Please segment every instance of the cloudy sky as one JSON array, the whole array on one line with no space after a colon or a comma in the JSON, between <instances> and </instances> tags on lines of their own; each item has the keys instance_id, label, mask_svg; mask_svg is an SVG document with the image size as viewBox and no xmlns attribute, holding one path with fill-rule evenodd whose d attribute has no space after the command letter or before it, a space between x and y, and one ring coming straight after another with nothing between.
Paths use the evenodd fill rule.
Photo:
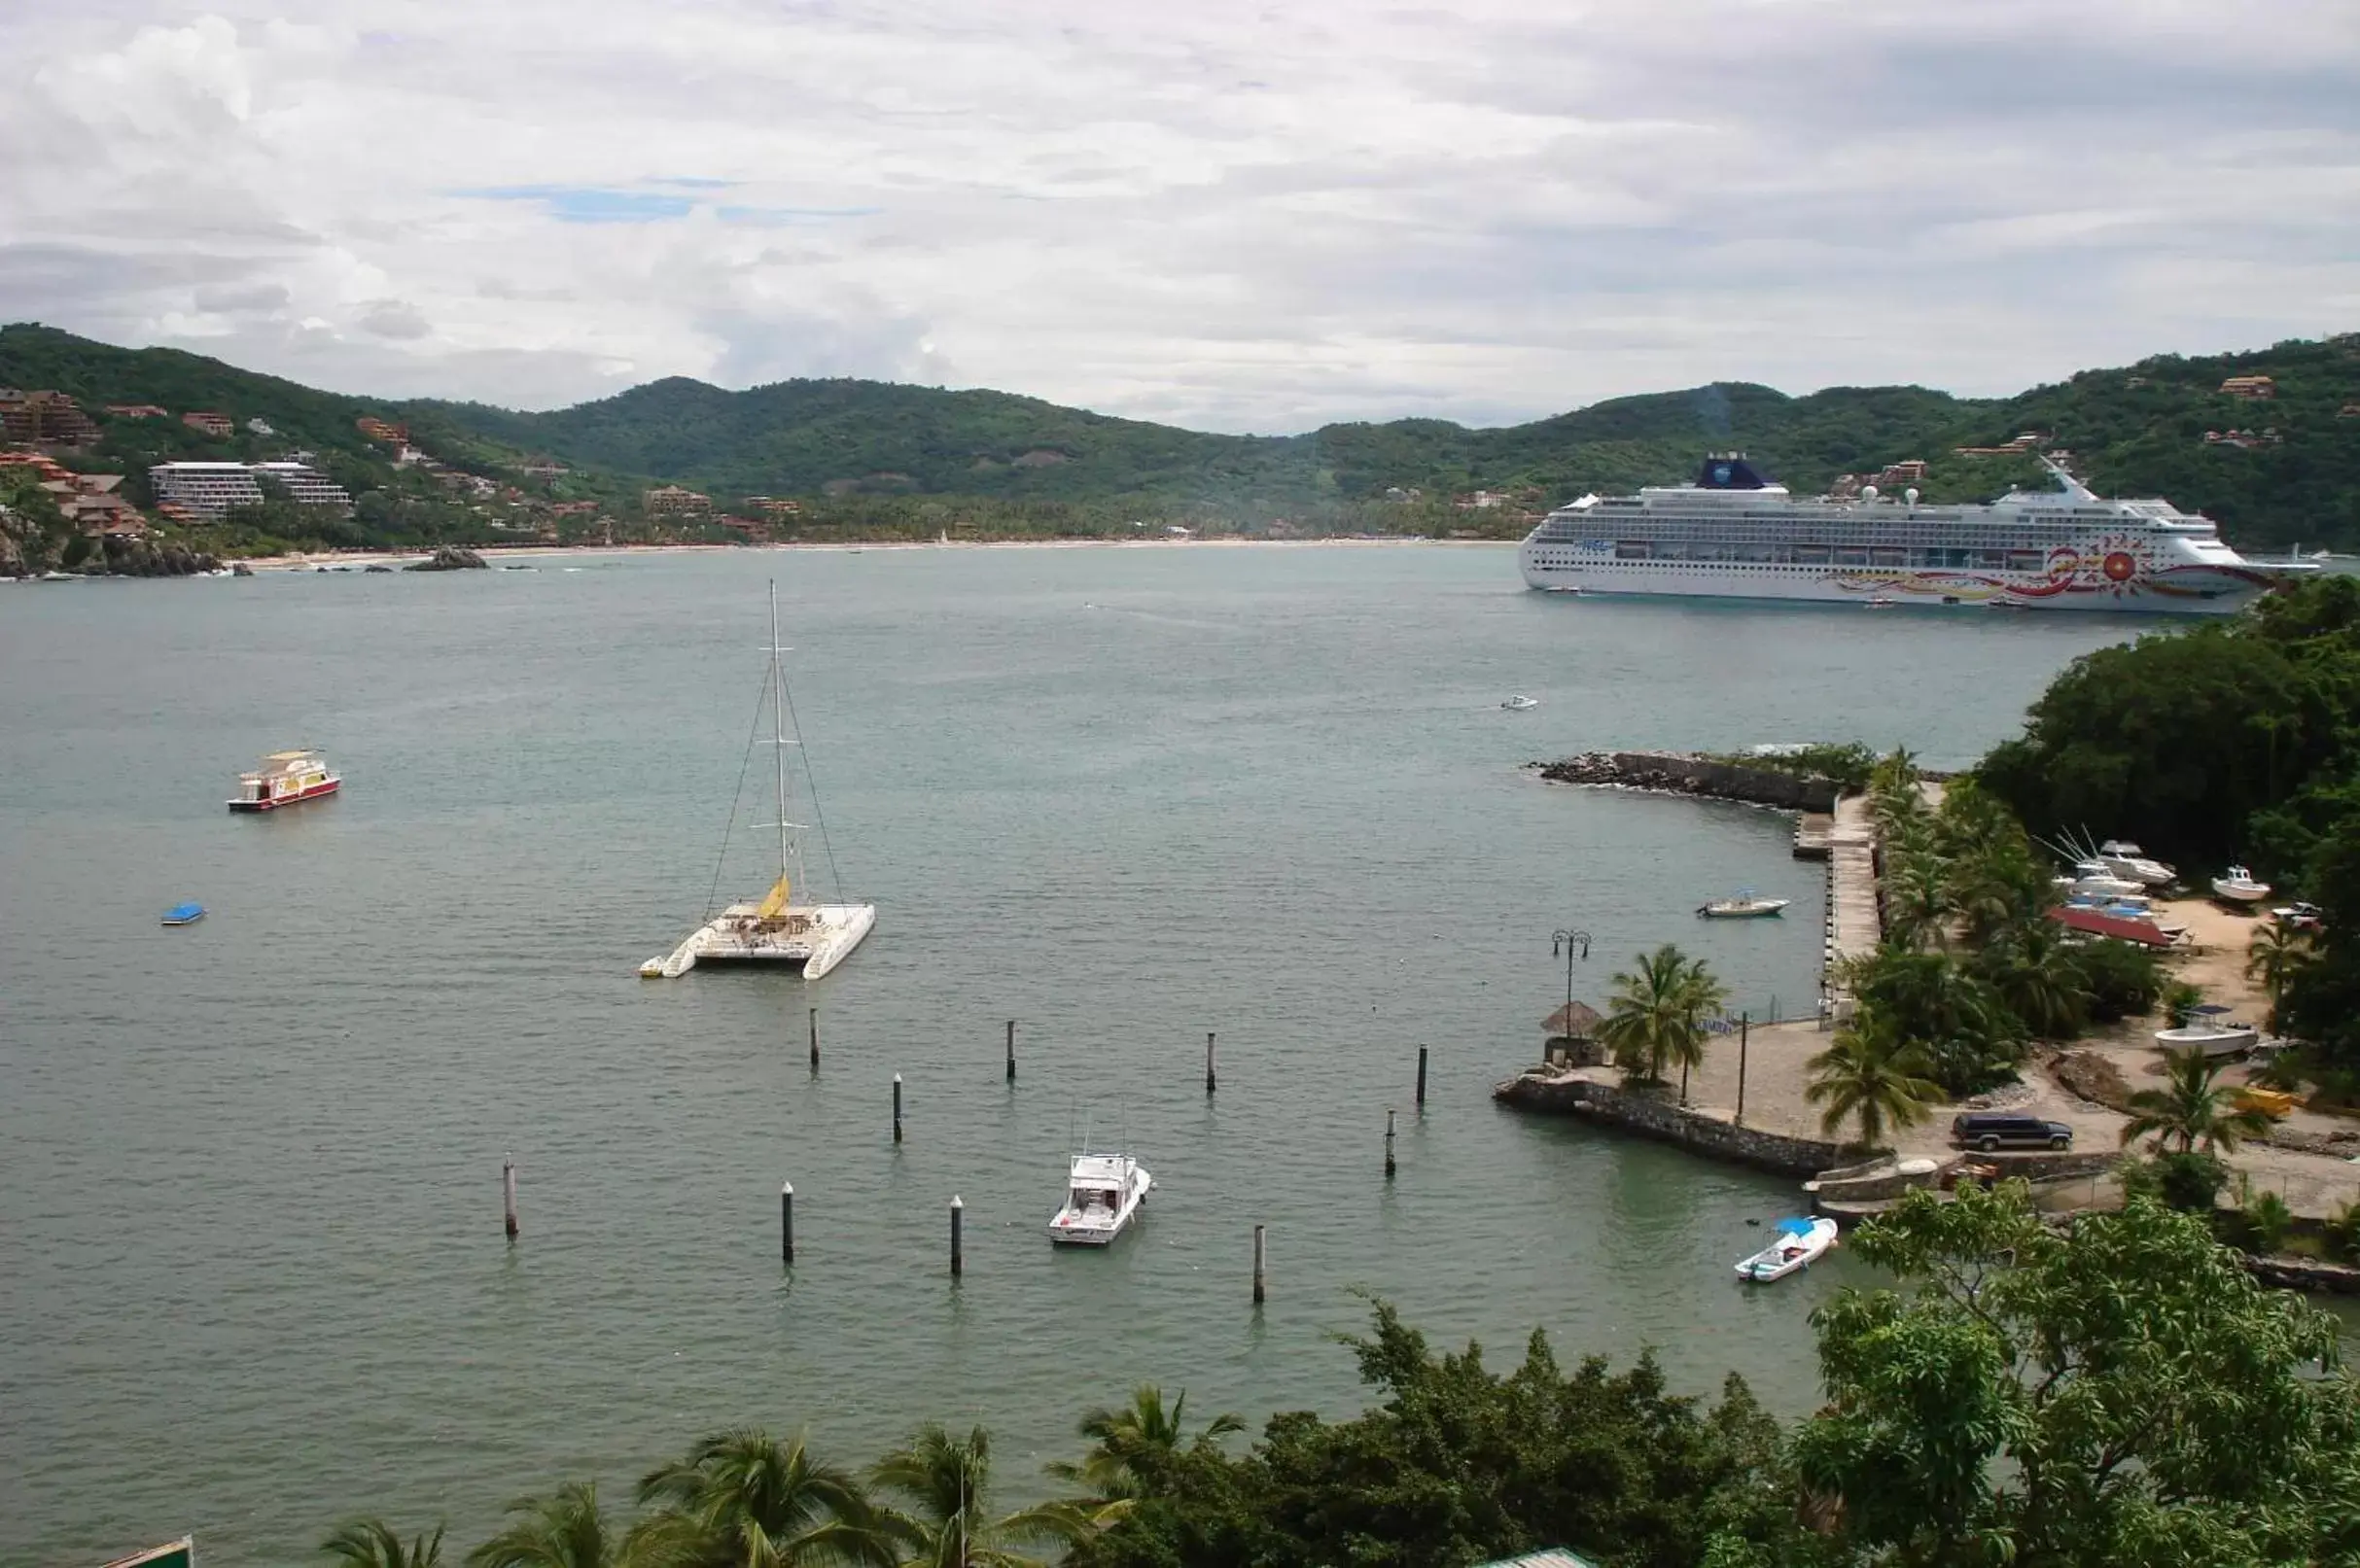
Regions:
<instances>
[{"instance_id":1,"label":"cloudy sky","mask_svg":"<svg viewBox=\"0 0 2360 1568\"><path fill-rule=\"evenodd\" d=\"M1009 389L1119 413L1229 431L1292 432L1337 418L1525 419L1615 395L1742 377L1789 389L1902 380L1986 394L2159 351L2206 352L2360 328L2360 2L2334 0L1455 0L1450 7L1114 0L281 0L265 5L23 0L0 12L0 313L126 344L173 343L339 390L557 406L673 373L736 387L811 374Z\"/></svg>"}]
</instances>

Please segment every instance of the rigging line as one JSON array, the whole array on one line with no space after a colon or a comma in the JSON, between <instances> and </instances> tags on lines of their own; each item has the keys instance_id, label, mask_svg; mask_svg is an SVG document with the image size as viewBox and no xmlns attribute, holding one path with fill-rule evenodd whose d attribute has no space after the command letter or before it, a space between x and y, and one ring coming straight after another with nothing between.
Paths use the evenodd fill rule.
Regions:
<instances>
[{"instance_id":1,"label":"rigging line","mask_svg":"<svg viewBox=\"0 0 2360 1568\"><path fill-rule=\"evenodd\" d=\"M806 734L802 729L790 685L786 682L782 666L779 671L780 689L785 698L789 715L793 724L797 744L805 769L813 815L822 842L837 902L843 902L844 896L840 878L821 805Z\"/></svg>"},{"instance_id":2,"label":"rigging line","mask_svg":"<svg viewBox=\"0 0 2360 1568\"><path fill-rule=\"evenodd\" d=\"M711 920L725 860L727 848L742 798L743 787L758 734L763 700L769 695L769 677L767 671L757 697L748 742L741 760L741 771L733 796L732 806L715 871L704 915L706 922Z\"/></svg>"}]
</instances>

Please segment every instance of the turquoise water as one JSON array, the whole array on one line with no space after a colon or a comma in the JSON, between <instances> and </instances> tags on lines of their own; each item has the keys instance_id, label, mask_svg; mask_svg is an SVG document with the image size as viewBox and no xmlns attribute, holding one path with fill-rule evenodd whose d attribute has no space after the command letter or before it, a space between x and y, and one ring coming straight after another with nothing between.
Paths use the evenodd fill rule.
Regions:
<instances>
[{"instance_id":1,"label":"turquoise water","mask_svg":"<svg viewBox=\"0 0 2360 1568\"><path fill-rule=\"evenodd\" d=\"M194 1529L208 1565L291 1561L359 1510L477 1540L507 1498L575 1476L626 1484L694 1434L735 1421L807 1427L829 1455L860 1463L925 1417L989 1422L1015 1488L1067 1449L1078 1411L1154 1378L1205 1410L1357 1409L1352 1357L1327 1337L1366 1320L1358 1288L1391 1297L1442 1342L1477 1337L1507 1360L1537 1324L1568 1354L1659 1347L1680 1384L1707 1393L1733 1367L1790 1413L1814 1402L1807 1313L1849 1265L1747 1293L1729 1271L1792 1197L1780 1182L1494 1108L1489 1088L1531 1059L1566 983L1549 933L1573 924L1598 938L1576 990L1595 998L1633 952L1671 939L1706 955L1754 1011L1809 1005L1822 917L1819 871L1788 857L1789 820L1746 809L1543 786L1521 764L1590 748L1852 738L1959 763L2006 733L2056 669L2137 621L1564 601L1523 591L1508 548L1187 547L598 557L572 571L83 584L0 590L0 1561L79 1562ZM876 935L825 982L732 970L644 984L633 973L704 909L760 683L770 576L844 890L880 904ZM1144 1226L1106 1254L1054 1253L1043 1237L1075 1127L1129 1142L1161 1183ZM320 746L347 776L341 798L257 819L221 809L236 771L288 744ZM1797 902L1780 922L1699 923L1694 905L1744 884ZM741 831L720 888L745 897L767 885L760 842ZM1272 1301L1249 1305L1250 1230L1271 1227ZM778 1265L780 1180L798 1189L798 1265ZM499 1169L519 1163L523 1238L501 1237ZM967 1202L968 1275L947 1279L947 1203ZM1399 1177L1381 1178L1386 1108L1400 1110ZM1428 1107L1409 1105L1418 1043L1434 1050ZM890 1083L906 1077L908 1142L890 1143ZM1221 1090L1202 1093L1205 1030L1220 1031ZM1019 1023L1020 1082L1002 1082L1002 1027ZM184 898L212 912L182 931L156 919ZM825 1065L806 1067L806 1006L818 1005Z\"/></svg>"}]
</instances>

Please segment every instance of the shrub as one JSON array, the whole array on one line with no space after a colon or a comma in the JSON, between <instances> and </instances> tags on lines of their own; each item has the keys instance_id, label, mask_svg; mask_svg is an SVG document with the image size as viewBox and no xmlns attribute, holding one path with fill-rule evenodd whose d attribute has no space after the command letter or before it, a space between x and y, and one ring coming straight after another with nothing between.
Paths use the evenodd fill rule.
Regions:
<instances>
[{"instance_id":1,"label":"shrub","mask_svg":"<svg viewBox=\"0 0 2360 1568\"><path fill-rule=\"evenodd\" d=\"M2166 986L2162 993L2162 1003L2170 1027L2178 1028L2187 1026L2194 1008L2203 1003L2203 994L2201 988L2186 982L2176 981Z\"/></svg>"},{"instance_id":2,"label":"shrub","mask_svg":"<svg viewBox=\"0 0 2360 1568\"><path fill-rule=\"evenodd\" d=\"M2278 1194L2265 1191L2226 1217L2223 1229L2226 1240L2245 1251L2262 1254L2274 1253L2280 1248L2293 1222L2293 1213Z\"/></svg>"},{"instance_id":3,"label":"shrub","mask_svg":"<svg viewBox=\"0 0 2360 1568\"><path fill-rule=\"evenodd\" d=\"M2155 1007L2166 989L2166 977L2160 961L2151 951L2124 942L2101 939L2083 946L2076 952L2076 962L2089 993L2089 1015L2094 1022L2110 1023L2145 1014Z\"/></svg>"}]
</instances>

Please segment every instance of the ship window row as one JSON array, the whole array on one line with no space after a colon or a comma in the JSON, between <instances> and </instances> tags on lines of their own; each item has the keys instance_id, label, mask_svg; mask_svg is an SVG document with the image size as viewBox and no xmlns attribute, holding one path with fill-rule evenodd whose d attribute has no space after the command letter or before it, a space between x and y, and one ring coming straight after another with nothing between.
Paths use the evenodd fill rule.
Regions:
<instances>
[{"instance_id":1,"label":"ship window row","mask_svg":"<svg viewBox=\"0 0 2360 1568\"><path fill-rule=\"evenodd\" d=\"M1646 542L1663 549L1733 547L1790 547L1800 545L1850 548L1930 550L1974 549L2051 549L2067 544L2087 547L2092 541L2084 535L2028 530L1982 531L1963 536L1957 530L1915 531L1880 530L1864 537L1856 534L1839 539L1799 533L1795 528L1692 528L1676 526L1620 527L1612 536L1623 542ZM1541 541L1580 542L1600 538L1598 529L1546 529L1540 536Z\"/></svg>"},{"instance_id":2,"label":"ship window row","mask_svg":"<svg viewBox=\"0 0 2360 1568\"><path fill-rule=\"evenodd\" d=\"M2037 549L1918 549L1858 547L1807 543L1779 546L1711 545L1688 547L1625 540L1617 542L1609 557L1617 562L1651 561L1779 566L1849 566L1899 570L1971 570L2044 573L2049 569L2047 553ZM1603 565L1607 552L1542 552L1535 554L1536 563L1546 566Z\"/></svg>"}]
</instances>

